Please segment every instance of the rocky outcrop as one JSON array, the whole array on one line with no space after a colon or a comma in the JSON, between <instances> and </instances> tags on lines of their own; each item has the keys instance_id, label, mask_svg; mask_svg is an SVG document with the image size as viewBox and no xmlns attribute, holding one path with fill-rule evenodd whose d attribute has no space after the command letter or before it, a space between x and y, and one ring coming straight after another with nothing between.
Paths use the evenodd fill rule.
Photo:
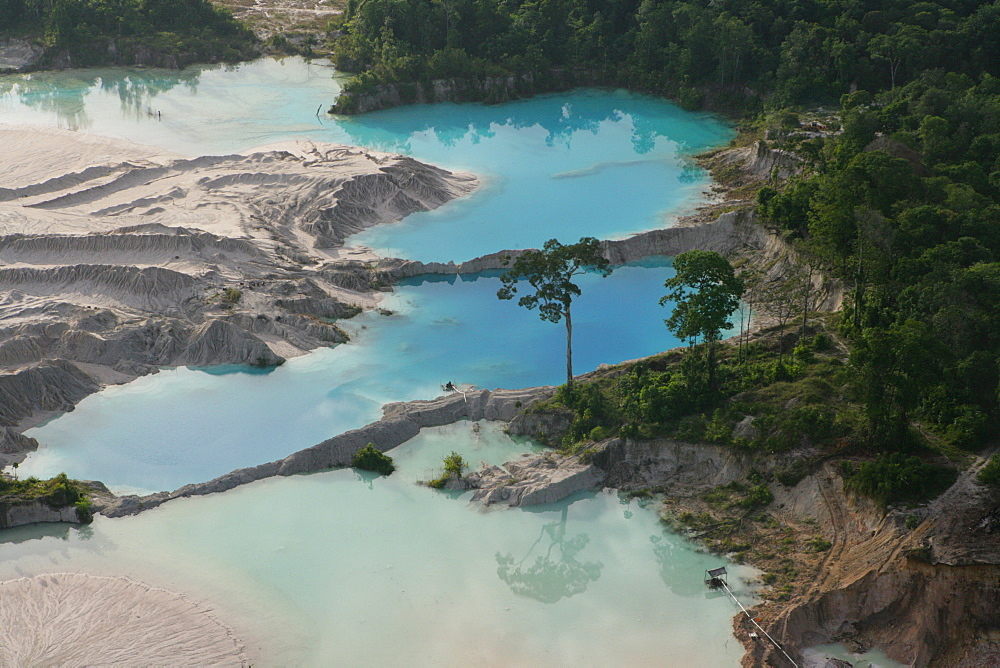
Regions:
<instances>
[{"instance_id":1,"label":"rocky outcrop","mask_svg":"<svg viewBox=\"0 0 1000 668\"><path fill-rule=\"evenodd\" d=\"M468 176L462 181L448 171L400 156L391 164L380 168L379 172L355 177L333 186L326 195L334 200L331 206L323 208L315 218L304 226L306 231L315 236L319 247L333 247L341 245L346 237L376 224L396 221L413 212L430 210L471 189L476 181Z\"/></svg>"},{"instance_id":2,"label":"rocky outcrop","mask_svg":"<svg viewBox=\"0 0 1000 668\"><path fill-rule=\"evenodd\" d=\"M86 300L118 308L149 312L182 312L187 301L194 297L195 279L191 276L164 268L97 264L77 264L52 268L20 267L0 270L0 290L9 291L32 297L43 297L77 295Z\"/></svg>"},{"instance_id":3,"label":"rocky outcrop","mask_svg":"<svg viewBox=\"0 0 1000 668\"><path fill-rule=\"evenodd\" d=\"M1000 534L994 528L1000 515L1000 499L974 482L977 472L987 459L982 458L961 474L956 484L926 508L899 508L887 512L846 494L826 468L800 482L797 488L817 484L820 494L813 507L823 509L819 522L833 545L819 568L814 583L800 596L768 618L767 631L789 647L798 649L833 641L849 641L859 647L879 646L893 659L907 665L992 666L1000 652L996 639L1000 624L995 612L1000 602ZM754 643L742 635L749 652L742 664L755 667L771 660L773 652L766 646ZM785 510L797 516L801 509L786 505Z\"/></svg>"},{"instance_id":4,"label":"rocky outcrop","mask_svg":"<svg viewBox=\"0 0 1000 668\"><path fill-rule=\"evenodd\" d=\"M9 504L0 501L0 529L36 523L66 522L71 523L80 523L76 507L72 506L57 508L53 508L41 501L28 501L23 503Z\"/></svg>"},{"instance_id":5,"label":"rocky outcrop","mask_svg":"<svg viewBox=\"0 0 1000 668\"><path fill-rule=\"evenodd\" d=\"M785 180L792 176L802 173L806 167L805 162L797 155L789 151L768 148L763 141L756 141L751 146L726 149L720 152L713 158L713 162L738 168L744 180L766 181L773 178L779 181Z\"/></svg>"},{"instance_id":6,"label":"rocky outcrop","mask_svg":"<svg viewBox=\"0 0 1000 668\"><path fill-rule=\"evenodd\" d=\"M18 424L22 419L38 411L61 412L72 410L75 404L84 397L98 390L101 386L94 379L82 371L74 363L64 360L47 360L10 372L0 373L0 424L11 426ZM18 440L17 443L30 447L31 443ZM6 440L10 445L16 441Z\"/></svg>"},{"instance_id":7,"label":"rocky outcrop","mask_svg":"<svg viewBox=\"0 0 1000 668\"><path fill-rule=\"evenodd\" d=\"M220 360L231 360L230 363L264 367L278 365L284 362L283 358L274 354L266 344L254 335L228 322L216 319L202 324L193 332L186 348L176 360L176 364L198 366L218 364Z\"/></svg>"},{"instance_id":8,"label":"rocky outcrop","mask_svg":"<svg viewBox=\"0 0 1000 668\"><path fill-rule=\"evenodd\" d=\"M605 473L594 465L583 462L577 456L565 456L554 453L547 453L541 456L528 457L499 466L486 465L479 471L466 476L463 480L466 489L476 489L471 500L488 505L500 503L512 506L524 506L555 503L579 491L593 489L601 485L606 479Z\"/></svg>"},{"instance_id":9,"label":"rocky outcrop","mask_svg":"<svg viewBox=\"0 0 1000 668\"><path fill-rule=\"evenodd\" d=\"M22 71L31 69L40 61L45 49L39 44L27 38L5 37L0 37L0 73L11 71Z\"/></svg>"},{"instance_id":10,"label":"rocky outcrop","mask_svg":"<svg viewBox=\"0 0 1000 668\"><path fill-rule=\"evenodd\" d=\"M15 431L8 427L0 427L0 454L7 454L27 452L37 449L38 443L36 439L24 435Z\"/></svg>"}]
</instances>

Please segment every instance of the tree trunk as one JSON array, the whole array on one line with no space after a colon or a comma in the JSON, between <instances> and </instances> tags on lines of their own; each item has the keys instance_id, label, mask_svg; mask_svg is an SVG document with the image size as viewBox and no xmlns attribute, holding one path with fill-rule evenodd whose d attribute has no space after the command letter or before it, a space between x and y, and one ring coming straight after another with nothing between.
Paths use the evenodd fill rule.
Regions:
<instances>
[{"instance_id":1,"label":"tree trunk","mask_svg":"<svg viewBox=\"0 0 1000 668\"><path fill-rule=\"evenodd\" d=\"M744 321L745 313L744 309L740 306L740 326L738 342L738 351L737 358L739 363L742 364L743 354L744 326Z\"/></svg>"},{"instance_id":2,"label":"tree trunk","mask_svg":"<svg viewBox=\"0 0 1000 668\"><path fill-rule=\"evenodd\" d=\"M572 359L572 324L570 308L568 304L565 311L565 319L567 335L566 365L567 373L567 386L571 388L573 382Z\"/></svg>"},{"instance_id":3,"label":"tree trunk","mask_svg":"<svg viewBox=\"0 0 1000 668\"><path fill-rule=\"evenodd\" d=\"M717 389L716 374L715 351L715 338L711 338L708 342L709 349L708 352L708 375L709 387L713 392Z\"/></svg>"},{"instance_id":4,"label":"tree trunk","mask_svg":"<svg viewBox=\"0 0 1000 668\"><path fill-rule=\"evenodd\" d=\"M812 270L811 266L803 286L802 322L801 323L799 336L800 342L805 335L807 324L807 315L809 303L811 295L812 283Z\"/></svg>"}]
</instances>

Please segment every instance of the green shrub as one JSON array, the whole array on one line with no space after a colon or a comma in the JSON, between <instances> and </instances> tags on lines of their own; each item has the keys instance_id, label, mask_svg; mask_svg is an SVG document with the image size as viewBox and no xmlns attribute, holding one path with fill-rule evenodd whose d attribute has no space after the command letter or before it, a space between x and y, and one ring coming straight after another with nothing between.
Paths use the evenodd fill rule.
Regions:
<instances>
[{"instance_id":1,"label":"green shrub","mask_svg":"<svg viewBox=\"0 0 1000 668\"><path fill-rule=\"evenodd\" d=\"M806 542L807 547L816 552L821 552L829 550L832 546L831 542L820 537L815 537Z\"/></svg>"},{"instance_id":2,"label":"green shrub","mask_svg":"<svg viewBox=\"0 0 1000 668\"><path fill-rule=\"evenodd\" d=\"M440 489L444 487L448 481L454 475L461 479L463 470L468 467L461 455L453 451L443 459L444 471L439 478L425 482L428 486L436 489Z\"/></svg>"},{"instance_id":3,"label":"green shrub","mask_svg":"<svg viewBox=\"0 0 1000 668\"><path fill-rule=\"evenodd\" d=\"M749 488L745 496L736 504L745 508L754 508L769 505L773 500L773 495L767 485L763 484L758 484Z\"/></svg>"},{"instance_id":4,"label":"green shrub","mask_svg":"<svg viewBox=\"0 0 1000 668\"><path fill-rule=\"evenodd\" d=\"M597 426L592 429L589 435L590 440L595 441L600 441L609 437L611 434L610 430L606 427L602 426Z\"/></svg>"},{"instance_id":5,"label":"green shrub","mask_svg":"<svg viewBox=\"0 0 1000 668\"><path fill-rule=\"evenodd\" d=\"M915 456L907 457L900 453L887 454L882 453L875 460L861 463L856 469L845 461L842 466L847 488L876 500L884 506L901 502L925 502L936 497L952 483L956 476L955 471L930 464Z\"/></svg>"},{"instance_id":6,"label":"green shrub","mask_svg":"<svg viewBox=\"0 0 1000 668\"><path fill-rule=\"evenodd\" d=\"M832 348L832 342L826 334L819 332L813 337L812 344L813 349L820 352L827 351Z\"/></svg>"},{"instance_id":7,"label":"green shrub","mask_svg":"<svg viewBox=\"0 0 1000 668\"><path fill-rule=\"evenodd\" d=\"M977 475L977 480L980 484L995 488L1000 490L1000 455L993 455L985 466L981 469Z\"/></svg>"},{"instance_id":8,"label":"green shrub","mask_svg":"<svg viewBox=\"0 0 1000 668\"><path fill-rule=\"evenodd\" d=\"M82 523L88 523L93 520L93 516L91 502L87 499L82 499L75 502L76 513L78 521Z\"/></svg>"},{"instance_id":9,"label":"green shrub","mask_svg":"<svg viewBox=\"0 0 1000 668\"><path fill-rule=\"evenodd\" d=\"M388 476L394 472L395 467L391 458L377 449L371 442L368 445L354 453L351 460L351 466L358 469L370 471Z\"/></svg>"},{"instance_id":10,"label":"green shrub","mask_svg":"<svg viewBox=\"0 0 1000 668\"><path fill-rule=\"evenodd\" d=\"M221 294L220 298L223 305L227 307L235 306L242 298L242 294L241 290L234 288L226 288Z\"/></svg>"},{"instance_id":11,"label":"green shrub","mask_svg":"<svg viewBox=\"0 0 1000 668\"><path fill-rule=\"evenodd\" d=\"M444 458L444 469L446 473L454 474L461 478L463 469L467 468L465 461L461 455L453 451L453 452Z\"/></svg>"}]
</instances>

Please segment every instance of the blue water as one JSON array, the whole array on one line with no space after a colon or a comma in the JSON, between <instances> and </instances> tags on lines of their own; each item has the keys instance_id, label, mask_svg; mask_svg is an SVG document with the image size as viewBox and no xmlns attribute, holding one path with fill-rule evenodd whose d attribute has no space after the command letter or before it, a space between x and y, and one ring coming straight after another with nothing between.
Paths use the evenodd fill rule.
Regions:
<instances>
[{"instance_id":1,"label":"blue water","mask_svg":"<svg viewBox=\"0 0 1000 668\"><path fill-rule=\"evenodd\" d=\"M388 478L344 470L260 481L222 494L178 500L132 518L101 519L82 529L26 527L4 532L0 539L0 580L63 571L126 576L189 595L248 641L253 665L350 666L736 666L743 650L731 636L731 616L739 611L724 594L708 592L702 583L703 572L726 561L699 551L665 529L651 509L609 493L581 493L556 504L518 510L470 508L466 499L414 484L440 472L442 456L456 450L473 462L509 459L520 451L495 425L484 424L475 436L467 422L428 430L393 451L399 470ZM753 574L749 568L730 564L731 580L746 603L752 600L740 578Z\"/></svg>"},{"instance_id":2,"label":"blue water","mask_svg":"<svg viewBox=\"0 0 1000 668\"><path fill-rule=\"evenodd\" d=\"M412 107L373 113L341 123L351 142L414 155L424 160L481 175L484 186L473 196L435 211L410 215L403 223L375 227L349 238L346 243L367 245L385 255L430 261L460 261L503 249L540 247L549 237L571 242L582 236L619 238L635 232L664 226L669 215L687 207L710 184L707 175L690 160L691 155L728 140L730 129L705 115L693 115L663 101L619 91L579 91L568 95L548 96L497 106L441 104L416 109Z\"/></svg>"},{"instance_id":3,"label":"blue water","mask_svg":"<svg viewBox=\"0 0 1000 668\"><path fill-rule=\"evenodd\" d=\"M177 501L134 518L105 519L80 529L23 528L6 534L0 580L61 570L127 576L191 595L247 639L252 661L264 665L735 665L743 652L730 633L731 602L705 593L701 571L721 563L665 531L653 511L608 494L586 494L526 512L473 512L462 499L413 484L432 473L441 455L455 449L473 460L496 461L531 447L509 442L493 425L473 434L466 423L426 431L395 452L401 471L387 480L346 470L262 481L222 494ZM483 186L472 196L350 239L386 252L424 260L461 260L487 252L591 235L608 238L665 224L670 213L690 206L707 181L687 160L692 153L725 140L730 130L709 116L687 114L664 102L618 92L584 91L497 106L447 105L403 108L347 120L315 113L331 103L339 87L326 66L289 59L173 72L112 69L0 77L0 122L52 125L134 140L189 155L232 152L288 138L354 143L413 156L481 176ZM100 479L123 492L168 489L276 458L377 418L384 402L436 396L445 380L491 388L560 383L564 380L565 329L496 296L498 278L488 275L407 280L382 304L394 314L367 313L345 324L353 341L292 360L267 374L236 369L171 369L88 397L73 411L29 432L44 444L22 467L22 473ZM618 269L608 278L584 277L573 310L576 373L678 346L662 324L669 311L657 304L672 269L661 258Z\"/></svg>"},{"instance_id":4,"label":"blue water","mask_svg":"<svg viewBox=\"0 0 1000 668\"><path fill-rule=\"evenodd\" d=\"M444 104L402 107L353 118L333 117L324 114L341 89L329 66L290 58L281 61L266 59L229 68L192 68L183 71L108 69L0 76L0 122L52 125L122 138L190 155L236 152L285 139L306 139L363 146L408 155L451 169L476 173L483 182L477 193L432 212L412 215L401 223L378 226L349 239L347 243L368 245L384 255L429 261L460 261L504 249L538 247L550 237L573 243L582 236L615 238L668 224L670 215L688 208L711 181L689 157L729 139L732 129L715 117L684 111L666 101L620 91L585 90L533 98L497 106Z\"/></svg>"},{"instance_id":5,"label":"blue water","mask_svg":"<svg viewBox=\"0 0 1000 668\"><path fill-rule=\"evenodd\" d=\"M212 478L234 469L276 459L378 418L384 402L436 397L446 381L493 389L559 384L565 381L565 327L539 320L538 313L495 298L501 282L495 277L471 275L407 280L382 304L394 314L367 313L343 324L353 338L350 343L291 360L269 373L212 373L184 368L172 369L85 398L74 411L27 432L43 444L21 467L25 475L51 476L66 470L81 479L99 479L121 491L158 491ZM666 259L654 260L619 268L607 278L587 274L579 282L583 293L574 303L574 370L579 373L595 369L600 363L614 363L648 355L680 344L662 325L668 310L657 304L672 271Z\"/></svg>"}]
</instances>

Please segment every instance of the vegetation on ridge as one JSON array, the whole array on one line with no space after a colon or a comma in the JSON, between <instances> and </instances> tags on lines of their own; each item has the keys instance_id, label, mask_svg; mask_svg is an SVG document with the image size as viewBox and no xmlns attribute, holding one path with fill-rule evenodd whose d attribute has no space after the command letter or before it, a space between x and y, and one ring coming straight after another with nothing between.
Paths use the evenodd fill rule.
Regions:
<instances>
[{"instance_id":1,"label":"vegetation on ridge","mask_svg":"<svg viewBox=\"0 0 1000 668\"><path fill-rule=\"evenodd\" d=\"M359 74L344 90L350 96L368 93L381 84L418 84L431 93L430 79L512 77L513 87L502 92L509 96L542 91L562 84L572 71L586 71L585 79L673 97L686 107L747 110L820 101L830 103L854 89L876 91L907 83L926 70L938 68L975 77L1000 69L1000 2L876 0L764 0L759 2L676 0L621 0L612 4L590 0L349 0L335 47L338 66Z\"/></svg>"},{"instance_id":2,"label":"vegetation on ridge","mask_svg":"<svg viewBox=\"0 0 1000 668\"><path fill-rule=\"evenodd\" d=\"M31 502L41 502L54 509L75 507L78 520L85 523L92 521L91 505L89 499L89 490L78 481L69 479L65 473L61 473L51 479L41 480L35 477L19 480L0 476L0 511L6 512L9 507Z\"/></svg>"},{"instance_id":3,"label":"vegetation on ridge","mask_svg":"<svg viewBox=\"0 0 1000 668\"><path fill-rule=\"evenodd\" d=\"M75 67L107 63L140 47L171 55L192 55L198 60L241 60L253 55L256 41L252 32L235 20L227 9L217 7L207 0L54 0L43 2L36 0L0 0L0 36L25 36L42 39L51 52L70 50ZM108 45L109 41L116 42L112 50Z\"/></svg>"}]
</instances>

